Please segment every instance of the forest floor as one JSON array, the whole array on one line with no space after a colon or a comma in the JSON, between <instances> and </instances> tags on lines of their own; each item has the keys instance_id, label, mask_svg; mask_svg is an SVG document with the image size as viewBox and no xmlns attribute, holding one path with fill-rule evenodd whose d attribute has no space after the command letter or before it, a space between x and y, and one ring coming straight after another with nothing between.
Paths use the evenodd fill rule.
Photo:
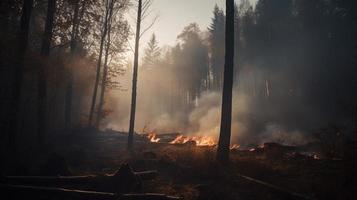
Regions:
<instances>
[{"instance_id":1,"label":"forest floor","mask_svg":"<svg viewBox=\"0 0 357 200\"><path fill-rule=\"evenodd\" d=\"M126 135L118 133L85 133L80 131L69 136L62 136L55 139L51 145L52 150L42 157L32 161L28 169L34 175L40 174L39 169L40 163L44 161L44 157L54 152L64 157L72 175L105 174L114 173L124 163L129 163L135 171L152 170L158 170L158 177L154 180L144 182L143 187L139 192L161 193L181 197L188 200L213 199L238 199L242 200L259 199L350 199L356 195L353 184L346 179L347 164L342 160L314 159L306 157L270 157L266 155L256 153L239 151L232 151L230 165L222 166L215 162L215 147L199 147L192 145L174 145L166 143L150 143L143 137L136 136L135 153L130 156L126 150ZM270 187L250 180L246 176L274 185ZM299 197L296 193L304 195ZM276 190L275 186L281 187ZM281 191L282 187L285 192Z\"/></svg>"}]
</instances>

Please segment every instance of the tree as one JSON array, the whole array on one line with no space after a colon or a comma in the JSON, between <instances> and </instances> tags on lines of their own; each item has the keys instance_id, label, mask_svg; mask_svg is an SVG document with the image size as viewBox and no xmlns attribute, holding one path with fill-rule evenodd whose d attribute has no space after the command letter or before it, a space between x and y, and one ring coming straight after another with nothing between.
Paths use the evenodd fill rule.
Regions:
<instances>
[{"instance_id":1,"label":"tree","mask_svg":"<svg viewBox=\"0 0 357 200\"><path fill-rule=\"evenodd\" d=\"M101 68L102 64L102 57L105 40L108 30L108 25L110 10L109 8L113 7L114 1L115 0L106 0L105 7L105 14L102 32L101 35L100 44L100 48L98 58L96 71L96 75L92 98L90 110L88 123L88 127L91 127L94 115L94 113L96 102L98 89L99 85Z\"/></svg>"},{"instance_id":2,"label":"tree","mask_svg":"<svg viewBox=\"0 0 357 200\"><path fill-rule=\"evenodd\" d=\"M101 120L103 116L103 110L104 98L106 87L107 82L108 66L108 58L111 45L111 32L113 21L113 15L114 3L109 7L109 11L108 24L107 22L108 29L106 45L105 54L104 64L103 71L102 79L101 90L100 96L98 109L97 113L96 126L98 128Z\"/></svg>"},{"instance_id":3,"label":"tree","mask_svg":"<svg viewBox=\"0 0 357 200\"><path fill-rule=\"evenodd\" d=\"M98 108L96 122L96 128L99 128L99 125L101 120L103 116L103 109L105 92L107 83L108 69L108 59L110 47L111 37L110 28L109 26L108 31L107 42L105 51L105 55L103 71L102 79L101 90L100 95Z\"/></svg>"},{"instance_id":4,"label":"tree","mask_svg":"<svg viewBox=\"0 0 357 200\"><path fill-rule=\"evenodd\" d=\"M145 29L144 27L142 33L141 30L141 24L144 19L150 14L150 8L153 2L153 0L138 0L138 10L137 14L136 33L135 39L134 60L133 72L132 91L131 107L130 116L129 126L128 139L128 145L127 147L129 151L133 150L134 133L135 123L136 107L137 89L138 69L139 63L139 44L141 36L143 36L155 23L157 19L157 17L154 18L150 25L148 25Z\"/></svg>"},{"instance_id":5,"label":"tree","mask_svg":"<svg viewBox=\"0 0 357 200\"><path fill-rule=\"evenodd\" d=\"M217 160L221 162L225 163L229 161L229 156L230 142L231 132L232 110L232 95L233 83L234 61L234 24L235 14L234 9L235 5L234 4L234 0L226 0L226 36L225 43L226 45L224 74L223 91L222 103L221 120L220 133L218 146L217 153Z\"/></svg>"},{"instance_id":6,"label":"tree","mask_svg":"<svg viewBox=\"0 0 357 200\"><path fill-rule=\"evenodd\" d=\"M72 29L70 45L70 62L73 62L74 57L75 57L79 27L80 16L79 12L80 4L80 0L74 0L73 5L73 12ZM67 129L71 128L72 99L73 87L73 74L71 69L68 69L68 73L66 90L65 103L65 126Z\"/></svg>"},{"instance_id":7,"label":"tree","mask_svg":"<svg viewBox=\"0 0 357 200\"><path fill-rule=\"evenodd\" d=\"M31 14L33 6L33 0L24 0L23 3L20 31L19 38L19 44L18 51L19 55L18 64L15 65L14 75L13 82L13 87L11 104L12 104L9 110L11 110L11 113L9 113L10 120L9 137L10 145L16 150L16 138L18 134L18 130L17 126L20 100L22 83L23 83L23 71L25 56L28 44L29 29L30 23Z\"/></svg>"},{"instance_id":8,"label":"tree","mask_svg":"<svg viewBox=\"0 0 357 200\"><path fill-rule=\"evenodd\" d=\"M202 33L199 27L196 23L191 23L190 25L186 26L182 32L178 37L182 43L181 48L182 48L177 59L177 63L180 63L177 70L179 78L182 80L185 91L188 96L189 103L193 102L200 96L202 89L207 89L208 83L209 72L208 55L208 49L204 42L202 38Z\"/></svg>"},{"instance_id":9,"label":"tree","mask_svg":"<svg viewBox=\"0 0 357 200\"><path fill-rule=\"evenodd\" d=\"M103 70L102 74L100 95L97 110L97 117L95 123L95 127L99 128L101 120L105 117L104 115L104 111L105 95L108 87L116 88L118 85L117 81L110 80L121 74L123 70L119 68L122 64L119 60L121 60L120 54L124 53L129 34L129 30L127 22L123 17L124 15L123 11L125 11L128 6L128 0L113 0L111 5L106 9L109 9L109 13L107 25L107 35L105 43ZM112 63L112 67L109 67L110 63Z\"/></svg>"},{"instance_id":10,"label":"tree","mask_svg":"<svg viewBox=\"0 0 357 200\"><path fill-rule=\"evenodd\" d=\"M149 42L148 43L144 53L145 53L145 56L143 60L143 66L147 69L151 69L154 65L158 63L161 54L161 50L156 39L156 38L155 34L152 34L152 36Z\"/></svg>"},{"instance_id":11,"label":"tree","mask_svg":"<svg viewBox=\"0 0 357 200\"><path fill-rule=\"evenodd\" d=\"M43 147L47 130L47 73L47 67L45 64L41 64L39 71L38 79L38 140L40 147ZM54 22L54 17L56 5L56 0L48 0L47 14L44 34L42 40L41 54L44 58L48 58L50 53L50 47L52 39Z\"/></svg>"},{"instance_id":12,"label":"tree","mask_svg":"<svg viewBox=\"0 0 357 200\"><path fill-rule=\"evenodd\" d=\"M216 90L220 90L222 86L223 69L224 63L224 45L225 36L224 32L225 26L225 16L222 10L216 5L213 12L214 16L212 19L212 22L208 30L209 30L210 36L210 40L211 62L212 84L212 88Z\"/></svg>"},{"instance_id":13,"label":"tree","mask_svg":"<svg viewBox=\"0 0 357 200\"><path fill-rule=\"evenodd\" d=\"M136 30L135 44L134 61L133 73L132 92L131 108L130 117L128 139L128 150L132 151L133 149L134 132L135 122L136 103L137 91L137 81L139 60L139 51L140 33L142 17L142 0L138 0L138 6Z\"/></svg>"}]
</instances>

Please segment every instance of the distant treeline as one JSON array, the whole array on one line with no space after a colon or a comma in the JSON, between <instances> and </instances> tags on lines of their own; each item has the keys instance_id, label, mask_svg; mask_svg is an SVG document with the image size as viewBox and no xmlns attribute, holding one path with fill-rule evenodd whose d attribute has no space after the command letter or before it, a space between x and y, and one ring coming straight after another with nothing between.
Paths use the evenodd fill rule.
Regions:
<instances>
[{"instance_id":1,"label":"distant treeline","mask_svg":"<svg viewBox=\"0 0 357 200\"><path fill-rule=\"evenodd\" d=\"M235 41L235 87L234 92L243 94L249 97L251 114L237 117L251 124L255 132L260 132L265 128L267 123L278 124L293 130L309 130L327 126L332 124L345 127L353 125L357 117L357 95L354 91L357 87L356 65L357 61L357 3L351 0L260 0L254 6L247 0L242 0L236 6ZM167 88L164 93L147 92L150 97L157 99L153 104L167 107L162 113L175 111L192 110L203 92L220 91L222 87L222 75L224 66L225 15L223 10L217 6L213 10L212 22L206 31L201 29L194 23L187 26L178 37L177 46L161 48L161 53L154 54L149 47L146 60L155 60L156 64L149 63L152 67L147 67L152 70L147 77L155 77L156 86L149 86L150 81L143 81L143 88L158 88L162 91ZM157 59L153 59L151 55L156 55ZM168 85L174 85L171 89Z\"/></svg>"},{"instance_id":2,"label":"distant treeline","mask_svg":"<svg viewBox=\"0 0 357 200\"><path fill-rule=\"evenodd\" d=\"M37 130L45 125L49 134L70 128L87 126L90 107L96 76L96 68L100 65L109 67L107 80L100 78L96 86L104 83L109 89L120 88L121 75L127 69L126 77L131 76L131 67L126 68L126 54L130 49L127 42L130 35L128 23L124 17L131 5L131 1L121 0L112 1L80 0L1 0L0 5L0 71L0 116L1 146L6 149L8 141L18 140L19 146L36 143ZM241 0L236 6L235 41L235 91L249 96L251 106L250 116L239 116L250 121L252 127L258 129L268 122L276 123L292 129L314 128L333 123L343 126L349 126L357 120L357 62L357 1L350 0L259 0L256 5L251 5L248 0ZM146 48L139 73L139 88L138 101L145 99L144 111L148 112L172 115L186 113L198 106L198 100L204 92L221 91L224 60L225 14L217 5L213 11L212 22L208 29L202 30L194 23L187 26L178 37L177 46L159 48L156 41L161 39L153 37ZM106 118L114 109L106 94L107 101L100 99L97 104L104 104L103 110L94 118ZM179 116L179 123L188 123L188 116ZM55 15L51 21L51 13Z\"/></svg>"}]
</instances>

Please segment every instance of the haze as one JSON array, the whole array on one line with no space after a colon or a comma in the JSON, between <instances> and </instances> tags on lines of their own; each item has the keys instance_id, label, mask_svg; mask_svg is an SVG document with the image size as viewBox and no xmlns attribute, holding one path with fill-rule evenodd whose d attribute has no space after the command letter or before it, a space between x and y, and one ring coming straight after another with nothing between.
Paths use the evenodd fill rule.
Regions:
<instances>
[{"instance_id":1,"label":"haze","mask_svg":"<svg viewBox=\"0 0 357 200\"><path fill-rule=\"evenodd\" d=\"M225 5L225 0L154 0L151 17L146 20L146 24L150 24L153 17L158 16L159 18L155 24L143 37L141 44L144 45L146 44L153 32L159 39L159 45L174 45L176 41L178 34L182 31L184 27L191 23L195 22L200 26L201 30L207 30L207 28L212 21L210 20L213 16L212 12L215 5L217 4L220 8L224 9ZM130 15L129 20L131 24L135 24L135 12L137 11L132 11ZM254 4L256 3L256 0L249 0ZM236 3L239 4L240 0L238 1L236 0Z\"/></svg>"}]
</instances>

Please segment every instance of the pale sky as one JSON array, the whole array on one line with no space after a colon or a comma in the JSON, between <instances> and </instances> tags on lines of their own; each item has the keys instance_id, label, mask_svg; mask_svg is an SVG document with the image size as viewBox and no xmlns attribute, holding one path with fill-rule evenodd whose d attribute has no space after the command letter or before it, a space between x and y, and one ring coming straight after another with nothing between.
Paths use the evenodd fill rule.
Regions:
<instances>
[{"instance_id":1,"label":"pale sky","mask_svg":"<svg viewBox=\"0 0 357 200\"><path fill-rule=\"evenodd\" d=\"M216 3L219 7L224 8L225 6L225 0L154 0L152 8L151 17L158 16L158 19L153 27L147 32L143 36L140 42L141 49L145 46L152 34L155 33L160 44L160 46L165 45L175 45L177 36L183 29L183 28L191 23L196 22L200 26L201 30L207 30L207 28L211 22L211 19L213 15L213 9ZM135 25L136 11L133 9L130 13L128 18L130 23L133 25ZM151 23L153 19L147 18L143 25L143 28L147 27L147 25ZM258 0L251 0L253 4ZM236 0L237 4L240 1ZM131 42L131 43L133 47L133 42ZM131 27L135 28L135 26Z\"/></svg>"}]
</instances>

